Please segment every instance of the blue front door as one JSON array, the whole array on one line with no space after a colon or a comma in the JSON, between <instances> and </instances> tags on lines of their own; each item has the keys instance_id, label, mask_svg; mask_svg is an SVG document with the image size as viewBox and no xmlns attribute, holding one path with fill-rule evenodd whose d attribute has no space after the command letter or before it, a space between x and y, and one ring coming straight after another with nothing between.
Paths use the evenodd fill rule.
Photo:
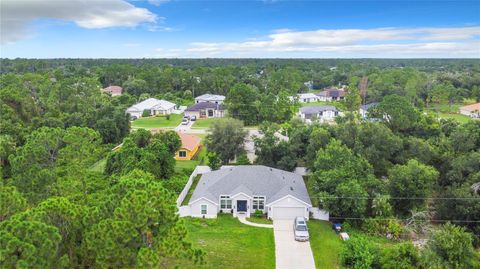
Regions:
<instances>
[{"instance_id":1,"label":"blue front door","mask_svg":"<svg viewBox=\"0 0 480 269\"><path fill-rule=\"evenodd\" d=\"M247 210L247 201L245 200L237 200L237 212L246 212Z\"/></svg>"}]
</instances>

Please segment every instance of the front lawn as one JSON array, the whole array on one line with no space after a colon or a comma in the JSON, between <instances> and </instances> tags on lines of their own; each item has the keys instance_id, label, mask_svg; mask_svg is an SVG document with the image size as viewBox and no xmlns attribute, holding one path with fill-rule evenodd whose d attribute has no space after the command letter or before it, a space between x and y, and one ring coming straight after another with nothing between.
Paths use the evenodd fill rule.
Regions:
<instances>
[{"instance_id":1,"label":"front lawn","mask_svg":"<svg viewBox=\"0 0 480 269\"><path fill-rule=\"evenodd\" d=\"M339 256L343 246L343 242L337 234L332 230L330 222L310 219L308 223L310 238L310 243L316 266L316 268L320 269L335 268L340 268L341 266L340 256Z\"/></svg>"},{"instance_id":2,"label":"front lawn","mask_svg":"<svg viewBox=\"0 0 480 269\"><path fill-rule=\"evenodd\" d=\"M175 114L170 114L170 120L169 118L168 120L166 116L157 116L147 117L141 118L136 120L131 123L131 127L134 129L143 128L147 129L158 128L174 128L178 126L181 122L183 117L181 116L183 115Z\"/></svg>"},{"instance_id":3,"label":"front lawn","mask_svg":"<svg viewBox=\"0 0 480 269\"><path fill-rule=\"evenodd\" d=\"M213 122L218 120L218 118L206 118L204 119L196 119L196 120L192 126L193 129L206 129L210 128L213 123Z\"/></svg>"},{"instance_id":4,"label":"front lawn","mask_svg":"<svg viewBox=\"0 0 480 269\"><path fill-rule=\"evenodd\" d=\"M252 215L252 217L248 218L247 217L247 221L249 221L253 223L264 224L273 224L273 221L269 219L268 219L265 217L256 217Z\"/></svg>"},{"instance_id":5,"label":"front lawn","mask_svg":"<svg viewBox=\"0 0 480 269\"><path fill-rule=\"evenodd\" d=\"M180 268L197 268L201 269L220 268L243 269L259 268L266 269L275 269L275 250L273 229L257 228L240 223L237 219L227 214L223 215L219 214L217 219L185 218L185 221L188 232L188 237L195 247L201 247L206 253L204 265L188 265L180 266Z\"/></svg>"}]
</instances>

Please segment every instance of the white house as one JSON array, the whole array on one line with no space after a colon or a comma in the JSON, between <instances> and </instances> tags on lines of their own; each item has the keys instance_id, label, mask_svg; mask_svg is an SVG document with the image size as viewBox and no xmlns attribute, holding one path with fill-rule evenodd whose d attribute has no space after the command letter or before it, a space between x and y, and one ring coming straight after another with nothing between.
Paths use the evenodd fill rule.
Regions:
<instances>
[{"instance_id":1,"label":"white house","mask_svg":"<svg viewBox=\"0 0 480 269\"><path fill-rule=\"evenodd\" d=\"M480 103L476 103L476 104L469 105L461 107L460 108L460 113L467 116L474 118L480 118Z\"/></svg>"},{"instance_id":2,"label":"white house","mask_svg":"<svg viewBox=\"0 0 480 269\"><path fill-rule=\"evenodd\" d=\"M171 114L174 110L176 105L168 101L155 99L156 98L149 98L130 107L126 111L126 113L129 113L132 119L136 119L141 118L145 110L149 110L151 115L166 115Z\"/></svg>"},{"instance_id":3,"label":"white house","mask_svg":"<svg viewBox=\"0 0 480 269\"><path fill-rule=\"evenodd\" d=\"M291 99L297 98L300 103L305 103L318 102L319 100L318 96L312 93L299 93L301 94L297 94L295 98L295 96L290 98Z\"/></svg>"},{"instance_id":4,"label":"white house","mask_svg":"<svg viewBox=\"0 0 480 269\"><path fill-rule=\"evenodd\" d=\"M337 116L341 115L341 112L334 106L304 106L306 107L301 107L299 111L299 115L305 122L310 123L313 121L325 122L329 122L334 120Z\"/></svg>"},{"instance_id":5,"label":"white house","mask_svg":"<svg viewBox=\"0 0 480 269\"><path fill-rule=\"evenodd\" d=\"M216 218L217 214L220 212L233 214L235 216L242 214L248 216L258 210L267 214L268 218L273 219L292 219L298 216L304 217L308 219L312 205L305 185L302 176L294 173L259 165L247 165L230 167L203 174L198 183L188 204L190 213L192 217Z\"/></svg>"},{"instance_id":6,"label":"white house","mask_svg":"<svg viewBox=\"0 0 480 269\"><path fill-rule=\"evenodd\" d=\"M371 108L375 107L380 103L376 102L373 102L368 104L362 105L360 106L359 113L363 118L367 118L368 114L368 112Z\"/></svg>"},{"instance_id":7,"label":"white house","mask_svg":"<svg viewBox=\"0 0 480 269\"><path fill-rule=\"evenodd\" d=\"M193 105L184 110L184 115L186 116L190 116L190 117L194 116L198 118L205 118L224 117L225 111L222 105L220 104L208 102L201 102Z\"/></svg>"},{"instance_id":8,"label":"white house","mask_svg":"<svg viewBox=\"0 0 480 269\"><path fill-rule=\"evenodd\" d=\"M225 96L221 95L208 94L204 94L195 98L195 103L209 102L210 103L221 104L224 102L225 98Z\"/></svg>"}]
</instances>

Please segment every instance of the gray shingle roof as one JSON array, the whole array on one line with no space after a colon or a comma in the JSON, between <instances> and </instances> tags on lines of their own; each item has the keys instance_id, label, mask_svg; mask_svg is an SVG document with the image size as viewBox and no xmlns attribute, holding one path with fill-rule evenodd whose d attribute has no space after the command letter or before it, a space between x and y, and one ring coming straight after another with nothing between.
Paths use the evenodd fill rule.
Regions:
<instances>
[{"instance_id":1,"label":"gray shingle roof","mask_svg":"<svg viewBox=\"0 0 480 269\"><path fill-rule=\"evenodd\" d=\"M301 107L300 110L301 113L307 115L318 114L319 112L328 111L338 111L338 109L334 106L304 106L306 107Z\"/></svg>"},{"instance_id":2,"label":"gray shingle roof","mask_svg":"<svg viewBox=\"0 0 480 269\"><path fill-rule=\"evenodd\" d=\"M224 110L222 105L220 104L213 103L207 102L199 102L201 103L197 103L187 108L185 111L198 111L206 109Z\"/></svg>"},{"instance_id":3,"label":"gray shingle roof","mask_svg":"<svg viewBox=\"0 0 480 269\"><path fill-rule=\"evenodd\" d=\"M291 195L304 202L311 205L310 199L305 185L302 176L294 173L259 165L246 165L222 169L204 174L201 178L190 200L193 201L203 197L212 201L218 203L220 195L228 195L232 196L238 193L242 192L250 196L266 196L266 205L287 195Z\"/></svg>"}]
</instances>

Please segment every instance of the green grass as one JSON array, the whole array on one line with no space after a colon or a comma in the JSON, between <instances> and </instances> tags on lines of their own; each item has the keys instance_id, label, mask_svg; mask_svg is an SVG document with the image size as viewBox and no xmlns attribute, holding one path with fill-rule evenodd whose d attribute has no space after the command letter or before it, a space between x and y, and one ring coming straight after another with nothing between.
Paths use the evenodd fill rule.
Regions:
<instances>
[{"instance_id":1,"label":"green grass","mask_svg":"<svg viewBox=\"0 0 480 269\"><path fill-rule=\"evenodd\" d=\"M439 112L437 114L439 118L449 119L453 119L460 123L466 123L472 120L472 118L462 114L454 113L443 113Z\"/></svg>"},{"instance_id":2,"label":"green grass","mask_svg":"<svg viewBox=\"0 0 480 269\"><path fill-rule=\"evenodd\" d=\"M340 238L331 228L331 224L330 222L315 220L311 219L308 223L310 238L310 243L316 266L317 269L341 268L340 255L343 246L343 242Z\"/></svg>"},{"instance_id":3,"label":"green grass","mask_svg":"<svg viewBox=\"0 0 480 269\"><path fill-rule=\"evenodd\" d=\"M141 118L132 122L131 124L132 128L143 128L147 129L156 128L173 128L177 126L181 123L182 119L182 115L176 114L171 114L169 120L167 120L166 116L157 116L147 117Z\"/></svg>"},{"instance_id":4,"label":"green grass","mask_svg":"<svg viewBox=\"0 0 480 269\"><path fill-rule=\"evenodd\" d=\"M90 170L97 172L103 173L104 172L107 160L107 158L104 158L98 161L94 164L91 166Z\"/></svg>"},{"instance_id":5,"label":"green grass","mask_svg":"<svg viewBox=\"0 0 480 269\"><path fill-rule=\"evenodd\" d=\"M198 184L199 181L202 175L200 174L194 178L194 179L188 193L187 194L182 202L181 206L188 205L189 202L191 197L192 196L195 189Z\"/></svg>"},{"instance_id":6,"label":"green grass","mask_svg":"<svg viewBox=\"0 0 480 269\"><path fill-rule=\"evenodd\" d=\"M256 217L252 216L252 217L246 219L249 221L253 223L266 224L273 224L273 221L264 217Z\"/></svg>"},{"instance_id":7,"label":"green grass","mask_svg":"<svg viewBox=\"0 0 480 269\"><path fill-rule=\"evenodd\" d=\"M197 218L184 218L188 232L188 237L195 247L201 247L206 253L204 265L183 265L179 268L189 268L208 269L212 268L249 269L254 268L271 269L275 269L275 251L273 229L258 228L246 225L241 223L230 215L225 215L219 214L217 219L210 220Z\"/></svg>"},{"instance_id":8,"label":"green grass","mask_svg":"<svg viewBox=\"0 0 480 269\"><path fill-rule=\"evenodd\" d=\"M206 129L210 128L213 123L214 122L218 120L218 118L206 118L204 119L197 119L192 126L193 129L197 129L195 128L202 129Z\"/></svg>"}]
</instances>

